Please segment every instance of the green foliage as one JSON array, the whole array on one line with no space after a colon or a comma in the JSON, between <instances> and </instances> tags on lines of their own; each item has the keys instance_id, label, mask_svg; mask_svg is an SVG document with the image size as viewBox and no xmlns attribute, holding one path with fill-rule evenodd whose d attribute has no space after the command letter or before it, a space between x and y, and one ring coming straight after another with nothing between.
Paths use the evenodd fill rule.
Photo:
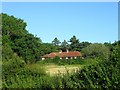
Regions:
<instances>
[{"instance_id":1,"label":"green foliage","mask_svg":"<svg viewBox=\"0 0 120 90\"><path fill-rule=\"evenodd\" d=\"M39 64L28 64L25 66L25 70L27 70L33 73L34 74L46 75L46 73L44 67L41 66L41 68Z\"/></svg>"},{"instance_id":2,"label":"green foliage","mask_svg":"<svg viewBox=\"0 0 120 90\"><path fill-rule=\"evenodd\" d=\"M2 34L3 36L6 35L12 40L14 41L14 39L19 38L20 38L26 34L28 32L25 30L26 24L23 20L15 18L14 16L9 16L6 14L2 14Z\"/></svg>"},{"instance_id":3,"label":"green foliage","mask_svg":"<svg viewBox=\"0 0 120 90\"><path fill-rule=\"evenodd\" d=\"M0 90L2 87L2 36L0 34Z\"/></svg>"},{"instance_id":4,"label":"green foliage","mask_svg":"<svg viewBox=\"0 0 120 90\"><path fill-rule=\"evenodd\" d=\"M62 59L62 60L58 57L53 58L55 59L48 59L36 62L41 65L50 64L51 63L52 64L53 63L59 65L85 65L85 66L89 65L93 65L100 62L101 60L98 58L90 59L92 58L82 59L81 58L75 59Z\"/></svg>"},{"instance_id":5,"label":"green foliage","mask_svg":"<svg viewBox=\"0 0 120 90\"><path fill-rule=\"evenodd\" d=\"M18 53L17 54L18 56L23 58L24 59L26 63L34 63L42 58L41 57L41 56L47 53L49 53L56 50L52 44L48 44L42 43L42 41L37 37L29 33L26 29L26 24L22 19L18 19L13 16L9 16L6 14L1 14L2 16L2 32L3 40L2 38L3 48L3 58L7 57L5 56L11 56L9 55L13 54L12 52ZM9 59L11 57L8 57L8 58ZM7 50L10 49L12 50ZM10 52L7 52L8 51Z\"/></svg>"},{"instance_id":6,"label":"green foliage","mask_svg":"<svg viewBox=\"0 0 120 90\"><path fill-rule=\"evenodd\" d=\"M26 63L27 62L31 62L32 63L36 61L40 60L40 58L41 52L39 48L40 48L40 43L42 42L39 42L37 38L33 38L35 37L31 34L27 34L27 35L19 39L16 39L14 44L15 46L13 48L14 51L18 53L18 55L23 57Z\"/></svg>"},{"instance_id":7,"label":"green foliage","mask_svg":"<svg viewBox=\"0 0 120 90\"><path fill-rule=\"evenodd\" d=\"M69 47L68 48L73 51L80 51L84 48L91 44L92 43L86 42L80 42L79 39L78 40L74 34L73 38L72 36L69 42L70 42L70 45L68 45Z\"/></svg>"},{"instance_id":8,"label":"green foliage","mask_svg":"<svg viewBox=\"0 0 120 90\"><path fill-rule=\"evenodd\" d=\"M120 71L120 66L118 64L119 61L118 58L116 58L118 55L118 49L114 49L114 50L113 54L112 54L114 58L112 58L108 61L105 61L98 64L97 65L89 66L86 67L80 71L78 71L74 76L73 74L72 78L75 77L75 79L79 79L83 81L82 82L83 86L81 87L87 88L85 87L92 88L120 88L120 75L119 77ZM114 59L114 64L113 62Z\"/></svg>"},{"instance_id":9,"label":"green foliage","mask_svg":"<svg viewBox=\"0 0 120 90\"><path fill-rule=\"evenodd\" d=\"M52 43L54 46L58 46L60 43L60 42L57 38L56 36L52 42Z\"/></svg>"},{"instance_id":10,"label":"green foliage","mask_svg":"<svg viewBox=\"0 0 120 90\"><path fill-rule=\"evenodd\" d=\"M69 46L66 40L64 40L61 44L60 49L63 51L67 51L65 50L69 49Z\"/></svg>"},{"instance_id":11,"label":"green foliage","mask_svg":"<svg viewBox=\"0 0 120 90\"><path fill-rule=\"evenodd\" d=\"M78 70L73 74L68 73L61 75L59 72L59 74L55 76L50 76L43 73L45 72L41 70L43 70L41 67L40 72L37 64L33 64L27 65L24 69L23 67L15 72L10 77L9 73L8 76L3 78L3 87L12 88L36 88L47 89L51 89L56 88L54 89L67 88L98 88L102 89L106 88L119 89L120 87L120 75L119 77L120 72L120 68L118 56L119 51L120 47L116 46L115 47L112 53L110 60L105 60L102 62L97 63L90 65L85 66L83 69L79 70ZM58 57L54 58L56 59L50 59L53 60L56 62L60 61ZM87 61L91 61L89 60L84 60ZM48 61L49 63L49 60L45 60ZM11 70L15 71L14 69ZM87 62L90 63L92 62ZM94 61L96 61L95 59Z\"/></svg>"},{"instance_id":12,"label":"green foliage","mask_svg":"<svg viewBox=\"0 0 120 90\"><path fill-rule=\"evenodd\" d=\"M32 63L37 61L40 60L41 55L43 55L47 53L49 53L56 50L52 44L48 44L42 43L40 39L33 35L27 32L26 28L26 24L23 20L15 18L14 16L9 16L6 14L0 14L2 17L2 53L2 72L3 78L2 76L3 87L13 88L17 87L24 88L35 87L35 86L37 82L39 84L38 82L39 80L36 82L36 75L41 78L41 76L45 75L45 71L42 68L38 70L35 66L30 67L26 67L26 63ZM33 83L35 83L35 84L31 84ZM28 84L29 82L30 84Z\"/></svg>"},{"instance_id":13,"label":"green foliage","mask_svg":"<svg viewBox=\"0 0 120 90\"><path fill-rule=\"evenodd\" d=\"M111 55L115 58L110 58L110 60L108 61L106 60L100 63L100 62L96 64L92 65L86 66L81 70L79 70L75 73L72 75L69 74L69 73L62 75L64 76L59 76L59 75L53 78L57 79L55 80L53 79L55 83L54 82L52 86L54 86L56 88L60 87L63 88L96 88L105 89L103 88L112 89L119 89L120 87L120 75L119 77L120 71L120 65L117 63L119 62L118 57L116 60L116 58L118 54L117 54L119 49L116 49L115 47L113 54ZM115 59L114 62L114 64L110 62L113 62L113 59Z\"/></svg>"},{"instance_id":14,"label":"green foliage","mask_svg":"<svg viewBox=\"0 0 120 90\"><path fill-rule=\"evenodd\" d=\"M41 46L40 50L42 55L47 54L52 52L57 51L57 48L51 44L49 43L45 43L41 44L40 48Z\"/></svg>"},{"instance_id":15,"label":"green foliage","mask_svg":"<svg viewBox=\"0 0 120 90\"><path fill-rule=\"evenodd\" d=\"M83 48L81 52L82 52L83 57L99 57L103 59L107 59L108 60L109 59L110 51L105 45L97 43L93 44L91 44L85 48Z\"/></svg>"},{"instance_id":16,"label":"green foliage","mask_svg":"<svg viewBox=\"0 0 120 90\"><path fill-rule=\"evenodd\" d=\"M3 84L2 82L3 86L3 87L12 88L39 88L41 84L41 86L42 86L44 82L43 80L44 78L44 75L42 75L39 73L31 72L31 71L26 69L22 69L22 70L19 74L15 74L14 76L9 77L9 80L8 78L6 82L4 78L3 80ZM46 76L45 76L46 79L48 77Z\"/></svg>"},{"instance_id":17,"label":"green foliage","mask_svg":"<svg viewBox=\"0 0 120 90\"><path fill-rule=\"evenodd\" d=\"M12 88L35 88L39 87L40 83L43 83L41 82L39 81L42 80L45 75L46 77L46 73L44 69L42 68L37 68L39 67L35 64L29 65L27 63L27 66L23 60L11 60L8 62L4 62L3 65L3 70L2 75L3 73L2 82L3 87Z\"/></svg>"},{"instance_id":18,"label":"green foliage","mask_svg":"<svg viewBox=\"0 0 120 90\"><path fill-rule=\"evenodd\" d=\"M69 42L71 42L70 46L70 50L75 51L79 51L79 39L76 38L76 36L73 36L70 40Z\"/></svg>"},{"instance_id":19,"label":"green foliage","mask_svg":"<svg viewBox=\"0 0 120 90\"><path fill-rule=\"evenodd\" d=\"M92 43L88 42L84 41L86 42L80 42L79 45L79 50L80 48L79 52L80 51L84 48L90 45Z\"/></svg>"},{"instance_id":20,"label":"green foliage","mask_svg":"<svg viewBox=\"0 0 120 90\"><path fill-rule=\"evenodd\" d=\"M85 65L84 69L78 70L73 74L68 73L64 74L59 73L59 74L55 76L51 76L47 75L44 69L43 70L44 66L39 67L38 65L42 65L40 64L33 64L33 62L40 60L40 56L55 51L59 48L59 40L57 39L54 40L54 47L52 44L46 43L42 43L40 39L33 35L29 33L28 32L25 28L26 28L26 24L22 19L18 19L13 16L8 16L7 14L0 14L1 15L2 15L2 38L1 37L1 29L0 32L0 40L2 39L2 43L1 41L0 44L0 50L2 50L2 87L5 88L34 88L49 89L53 89L53 88L57 89L64 88L62 89L75 88L97 88L104 89L102 88L119 89L120 87L120 55L119 57L120 49L120 41L116 42L112 44L91 44L87 42L84 42L80 43L78 39L74 35L70 40L71 44L70 45L70 50L76 50L81 51L81 49L84 48L82 51L83 52L83 56L86 56L90 58L84 59L76 59L70 60L72 59L64 60L60 60L59 57L53 58L55 59L50 59L38 62L39 63L54 63L60 65L67 65L76 64ZM65 42L64 41L63 45L66 49ZM95 55L95 59L91 58L92 57L94 57ZM105 59L109 59L110 60L103 60ZM109 51L110 48L111 54ZM110 58L109 58L109 54L110 54ZM58 45L57 47L55 46ZM91 61L93 60L94 62Z\"/></svg>"},{"instance_id":21,"label":"green foliage","mask_svg":"<svg viewBox=\"0 0 120 90\"><path fill-rule=\"evenodd\" d=\"M3 73L2 71L4 77L8 77L6 75L10 76L16 74L14 73L18 73L21 68L24 67L25 63L24 61L19 59L19 58L16 57L16 59L7 61L8 62L3 62L2 65L2 69Z\"/></svg>"},{"instance_id":22,"label":"green foliage","mask_svg":"<svg viewBox=\"0 0 120 90\"><path fill-rule=\"evenodd\" d=\"M18 88L19 87L26 88L34 88L49 89L56 88L54 89L67 88L98 88L102 89L107 88L118 89L120 85L120 78L119 74L120 70L112 65L110 62L107 61L94 65L87 66L85 67L81 70L75 71L77 72L71 75L70 73L63 74L62 77L60 73L57 75L52 77L47 75L46 76L42 76L37 73L30 73L30 71L26 71L25 70L24 75L16 75L8 80L9 81L2 83L6 86L4 87ZM120 67L119 65L118 67ZM13 83L10 83L11 82Z\"/></svg>"}]
</instances>

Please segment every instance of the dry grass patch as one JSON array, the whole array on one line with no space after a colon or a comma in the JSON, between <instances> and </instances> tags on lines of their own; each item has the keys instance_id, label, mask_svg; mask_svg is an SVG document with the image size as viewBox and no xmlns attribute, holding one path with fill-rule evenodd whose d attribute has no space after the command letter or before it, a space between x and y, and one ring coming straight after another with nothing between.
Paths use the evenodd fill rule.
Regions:
<instances>
[{"instance_id":1,"label":"dry grass patch","mask_svg":"<svg viewBox=\"0 0 120 90\"><path fill-rule=\"evenodd\" d=\"M74 72L82 67L81 65L72 65L60 66L56 65L52 64L54 65L49 65L45 66L46 70L46 73L50 73L48 74L53 75L60 73L62 74L67 73L67 71L70 73Z\"/></svg>"},{"instance_id":2,"label":"dry grass patch","mask_svg":"<svg viewBox=\"0 0 120 90\"><path fill-rule=\"evenodd\" d=\"M34 64L26 65L26 69L28 69L33 72L42 73L45 71L46 73L51 75L51 76L55 75L59 73L64 74L68 72L70 73L74 72L79 69L80 69L85 65L58 65L51 63L53 64L44 64L46 65Z\"/></svg>"}]
</instances>

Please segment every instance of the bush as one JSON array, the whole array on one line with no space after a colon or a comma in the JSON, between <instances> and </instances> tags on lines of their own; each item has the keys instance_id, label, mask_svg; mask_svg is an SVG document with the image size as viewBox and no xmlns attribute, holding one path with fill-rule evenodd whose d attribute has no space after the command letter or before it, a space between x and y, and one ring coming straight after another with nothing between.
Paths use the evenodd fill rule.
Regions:
<instances>
[{"instance_id":1,"label":"bush","mask_svg":"<svg viewBox=\"0 0 120 90\"><path fill-rule=\"evenodd\" d=\"M83 57L92 57L92 58L96 57L100 57L102 59L107 59L108 60L109 59L110 51L105 45L97 43L93 44L91 44L85 48L83 48L81 52L82 52Z\"/></svg>"}]
</instances>

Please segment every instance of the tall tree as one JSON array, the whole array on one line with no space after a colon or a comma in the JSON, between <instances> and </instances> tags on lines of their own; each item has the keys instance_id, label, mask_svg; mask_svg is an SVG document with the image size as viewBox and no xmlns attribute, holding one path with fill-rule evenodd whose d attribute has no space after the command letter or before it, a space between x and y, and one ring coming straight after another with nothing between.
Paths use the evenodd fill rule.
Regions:
<instances>
[{"instance_id":1,"label":"tall tree","mask_svg":"<svg viewBox=\"0 0 120 90\"><path fill-rule=\"evenodd\" d=\"M70 42L71 42L70 46L70 50L77 51L79 51L79 39L77 39L75 35L70 39L69 43Z\"/></svg>"},{"instance_id":2,"label":"tall tree","mask_svg":"<svg viewBox=\"0 0 120 90\"><path fill-rule=\"evenodd\" d=\"M53 41L52 40L52 44L55 46L57 46L61 43L57 38L56 36Z\"/></svg>"},{"instance_id":3,"label":"tall tree","mask_svg":"<svg viewBox=\"0 0 120 90\"><path fill-rule=\"evenodd\" d=\"M65 50L69 49L69 45L67 41L65 39L61 44L61 50L63 51L67 51Z\"/></svg>"}]
</instances>

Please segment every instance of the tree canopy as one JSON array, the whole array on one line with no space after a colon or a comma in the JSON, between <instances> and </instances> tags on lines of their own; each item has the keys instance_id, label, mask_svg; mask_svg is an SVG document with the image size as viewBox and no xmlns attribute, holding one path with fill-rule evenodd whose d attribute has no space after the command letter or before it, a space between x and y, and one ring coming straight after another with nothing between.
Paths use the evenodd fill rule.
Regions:
<instances>
[{"instance_id":1,"label":"tree canopy","mask_svg":"<svg viewBox=\"0 0 120 90\"><path fill-rule=\"evenodd\" d=\"M82 49L82 53L84 57L99 57L103 59L109 59L110 51L108 47L107 47L103 44L97 43L93 43L95 44L91 44L85 48Z\"/></svg>"},{"instance_id":2,"label":"tree canopy","mask_svg":"<svg viewBox=\"0 0 120 90\"><path fill-rule=\"evenodd\" d=\"M52 40L52 44L55 46L57 46L62 42L59 41L57 37L55 37L53 41Z\"/></svg>"},{"instance_id":3,"label":"tree canopy","mask_svg":"<svg viewBox=\"0 0 120 90\"><path fill-rule=\"evenodd\" d=\"M13 16L10 16L6 14L1 14L2 16L2 34L3 38L2 36L3 50L3 56L4 54L6 58L7 57L6 55L8 51L5 51L9 49L10 52L15 53L20 57L22 57L25 61L26 63L29 62L31 63L40 60L41 56L47 53L49 53L53 51L55 51L55 49L53 45L51 44L42 43L41 39L29 33L26 29L27 24L21 19L18 19ZM10 48L7 48L8 46ZM7 44L7 47L6 46Z\"/></svg>"},{"instance_id":4,"label":"tree canopy","mask_svg":"<svg viewBox=\"0 0 120 90\"><path fill-rule=\"evenodd\" d=\"M69 45L67 41L65 39L61 44L61 46L60 47L62 51L67 51L69 49Z\"/></svg>"}]
</instances>

